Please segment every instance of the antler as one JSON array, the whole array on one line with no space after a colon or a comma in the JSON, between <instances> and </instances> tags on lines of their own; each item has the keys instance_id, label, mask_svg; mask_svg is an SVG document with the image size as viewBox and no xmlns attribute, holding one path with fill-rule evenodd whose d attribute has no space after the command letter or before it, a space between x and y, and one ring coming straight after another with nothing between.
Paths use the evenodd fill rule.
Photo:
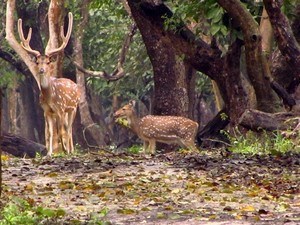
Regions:
<instances>
[{"instance_id":1,"label":"antler","mask_svg":"<svg viewBox=\"0 0 300 225\"><path fill-rule=\"evenodd\" d=\"M30 47L30 43L29 45L31 39L32 33L32 28L30 28L28 34L27 38L24 37L24 35L22 27L22 19L19 19L18 22L18 30L19 36L21 40L21 46L28 52L36 56L40 56L41 55L39 51L35 50L34 50Z\"/></svg>"},{"instance_id":2,"label":"antler","mask_svg":"<svg viewBox=\"0 0 300 225\"><path fill-rule=\"evenodd\" d=\"M60 47L57 48L52 50L46 54L48 55L46 56L50 56L49 57L61 51L66 47L71 35L73 23L73 16L71 12L69 12L68 17L69 17L69 21L68 28L66 36L64 34L64 28L62 25L61 28L60 34L63 41L63 42Z\"/></svg>"}]
</instances>

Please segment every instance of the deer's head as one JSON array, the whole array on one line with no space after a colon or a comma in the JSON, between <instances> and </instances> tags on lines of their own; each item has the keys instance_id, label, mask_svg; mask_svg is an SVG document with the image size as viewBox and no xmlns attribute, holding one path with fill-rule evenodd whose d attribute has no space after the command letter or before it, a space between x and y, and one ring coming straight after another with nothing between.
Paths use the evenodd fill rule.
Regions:
<instances>
[{"instance_id":1,"label":"deer's head","mask_svg":"<svg viewBox=\"0 0 300 225\"><path fill-rule=\"evenodd\" d=\"M67 15L69 16L69 21L67 33L68 34L64 35L64 28L65 27L61 26L60 35L62 40L62 44L58 47L53 49L46 50L48 51L43 55L38 51L31 48L30 46L30 42L32 34L32 28L30 28L28 33L27 38L25 38L22 27L22 19L18 19L18 31L21 42L21 46L32 56L33 56L32 60L36 63L38 75L43 76L49 76L53 75L53 69L54 65L53 64L56 60L59 53L64 50L65 46L66 47L71 35L72 28L73 22L73 16L71 12Z\"/></svg>"},{"instance_id":2,"label":"deer's head","mask_svg":"<svg viewBox=\"0 0 300 225\"><path fill-rule=\"evenodd\" d=\"M132 117L134 114L135 116L135 109L134 111L135 104L136 102L132 100L130 102L118 110L113 114L113 117L116 119L120 118L124 118L128 119Z\"/></svg>"}]
</instances>

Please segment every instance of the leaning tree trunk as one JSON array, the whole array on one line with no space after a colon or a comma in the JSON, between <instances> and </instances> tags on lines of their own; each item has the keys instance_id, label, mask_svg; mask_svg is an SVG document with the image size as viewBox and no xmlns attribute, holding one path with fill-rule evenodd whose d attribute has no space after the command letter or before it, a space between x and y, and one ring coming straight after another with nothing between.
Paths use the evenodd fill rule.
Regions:
<instances>
[{"instance_id":1,"label":"leaning tree trunk","mask_svg":"<svg viewBox=\"0 0 300 225\"><path fill-rule=\"evenodd\" d=\"M259 27L253 17L246 8L242 5L240 1L236 0L218 0L218 2L229 14L232 18L234 20L239 24L242 31L245 45L245 52L246 60L247 74L254 88L256 97L257 105L255 108L267 112L277 112L280 108L280 104L279 99L275 93L272 89L267 79L265 79L266 75L264 70L264 66L262 50L261 43L261 35L259 31Z\"/></svg>"},{"instance_id":2,"label":"leaning tree trunk","mask_svg":"<svg viewBox=\"0 0 300 225\"><path fill-rule=\"evenodd\" d=\"M92 118L90 112L86 94L85 78L84 73L77 68L76 71L76 79L81 91L81 96L79 106L79 108L81 123L83 127L83 131L84 139L87 143L85 143L89 146L93 145L94 146L105 146L104 136L105 137L104 129L101 129L98 124L95 123ZM75 31L74 48L74 58L77 65L83 66L83 53L82 46L83 32L84 28L87 24L88 20L88 7L91 0L84 0L81 5L81 16L82 20L77 27Z\"/></svg>"},{"instance_id":3,"label":"leaning tree trunk","mask_svg":"<svg viewBox=\"0 0 300 225\"><path fill-rule=\"evenodd\" d=\"M300 82L300 70L299 66L300 62L300 45L299 47L300 34L299 30L300 24L300 4L297 4L295 12L295 19L291 27L290 23L286 16L282 13L281 8L281 1L268 0L264 0L265 7L269 17L270 22L274 31L274 36L278 46L279 50L273 54L273 62L271 70L275 78L281 85L285 87L290 94L294 95L299 102L299 95L297 92L297 88ZM299 103L292 109L299 111Z\"/></svg>"}]
</instances>

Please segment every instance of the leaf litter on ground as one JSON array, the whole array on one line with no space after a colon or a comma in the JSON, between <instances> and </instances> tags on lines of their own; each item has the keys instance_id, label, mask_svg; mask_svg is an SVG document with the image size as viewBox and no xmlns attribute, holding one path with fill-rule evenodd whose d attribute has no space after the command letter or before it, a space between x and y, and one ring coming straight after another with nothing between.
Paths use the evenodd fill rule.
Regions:
<instances>
[{"instance_id":1,"label":"leaf litter on ground","mask_svg":"<svg viewBox=\"0 0 300 225\"><path fill-rule=\"evenodd\" d=\"M227 224L253 224L300 224L300 159L299 155L271 156L257 156L247 157L242 155L234 154L225 157L216 151L207 151L197 154L177 152L158 154L152 158L129 154L111 154L106 152L48 159L19 159L13 158L5 160L3 174L4 194L8 200L10 196L18 196L25 199L30 199L31 203L39 206L56 209L62 209L66 212L60 224L86 224L93 218L98 218L104 221L108 221L112 224Z\"/></svg>"}]
</instances>

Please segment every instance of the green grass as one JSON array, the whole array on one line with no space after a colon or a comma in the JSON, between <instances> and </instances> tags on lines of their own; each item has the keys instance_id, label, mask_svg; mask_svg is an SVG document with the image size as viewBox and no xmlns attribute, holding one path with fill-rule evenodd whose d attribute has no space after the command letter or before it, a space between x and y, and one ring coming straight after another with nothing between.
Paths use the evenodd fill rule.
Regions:
<instances>
[{"instance_id":1,"label":"green grass","mask_svg":"<svg viewBox=\"0 0 300 225\"><path fill-rule=\"evenodd\" d=\"M134 154L139 154L143 151L142 150L143 147L139 145L134 145L128 148L128 152Z\"/></svg>"},{"instance_id":2,"label":"green grass","mask_svg":"<svg viewBox=\"0 0 300 225\"><path fill-rule=\"evenodd\" d=\"M56 209L44 208L40 206L34 206L27 201L21 198L13 197L3 208L0 213L0 225L37 225L44 221L44 223L52 221L52 222L56 222L59 218L64 217L66 213L63 209Z\"/></svg>"},{"instance_id":3,"label":"green grass","mask_svg":"<svg viewBox=\"0 0 300 225\"><path fill-rule=\"evenodd\" d=\"M293 139L288 138L283 136L280 132L265 132L256 133L249 130L245 136L240 134L235 136L228 136L231 142L229 149L231 152L236 153L251 155L281 155L290 152L300 153L300 149Z\"/></svg>"},{"instance_id":4,"label":"green grass","mask_svg":"<svg viewBox=\"0 0 300 225\"><path fill-rule=\"evenodd\" d=\"M67 215L66 211L62 209L55 209L45 208L41 206L36 206L29 200L21 199L23 198L12 197L10 200L2 209L0 207L0 225L26 225L59 224L63 224L62 222ZM111 223L107 221L101 220L108 214L108 209L104 208L97 213L92 214L89 221L85 224L92 225L110 225ZM68 224L82 224L82 221L74 220L70 220Z\"/></svg>"}]
</instances>

